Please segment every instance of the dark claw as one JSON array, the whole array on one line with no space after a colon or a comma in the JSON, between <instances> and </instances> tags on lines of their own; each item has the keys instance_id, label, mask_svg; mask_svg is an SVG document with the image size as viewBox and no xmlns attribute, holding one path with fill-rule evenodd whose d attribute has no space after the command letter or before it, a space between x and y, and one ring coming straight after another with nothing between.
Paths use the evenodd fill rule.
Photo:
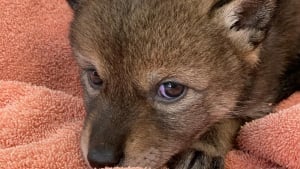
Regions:
<instances>
[{"instance_id":1,"label":"dark claw","mask_svg":"<svg viewBox=\"0 0 300 169\"><path fill-rule=\"evenodd\" d=\"M218 156L209 156L200 151L194 151L190 150L190 151L185 152L177 155L172 158L168 163L167 165L169 169L223 169L224 167L224 160L222 157Z\"/></svg>"}]
</instances>

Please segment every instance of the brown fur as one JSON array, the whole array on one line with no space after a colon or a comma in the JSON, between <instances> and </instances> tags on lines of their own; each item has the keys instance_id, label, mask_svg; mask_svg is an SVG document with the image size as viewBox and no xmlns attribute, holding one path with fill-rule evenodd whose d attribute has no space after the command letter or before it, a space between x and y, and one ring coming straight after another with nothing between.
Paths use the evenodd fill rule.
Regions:
<instances>
[{"instance_id":1,"label":"brown fur","mask_svg":"<svg viewBox=\"0 0 300 169\"><path fill-rule=\"evenodd\" d=\"M74 10L74 19L71 26L70 39L74 53L82 70L82 81L85 91L85 102L87 113L82 136L82 147L85 160L89 151L101 148L111 147L123 156L118 166L136 166L158 168L167 165L172 168L223 168L223 157L233 145L233 140L242 122L264 116L273 109L271 104L276 103L281 95L281 85L280 80L288 65L290 60L294 59L300 44L300 0L277 1L273 0L132 0L74 0L69 2ZM174 103L167 103L160 101L157 95L157 88L164 80L174 80L189 87L185 96ZM87 69L96 69L103 82L101 88L97 90L91 88L87 79Z\"/></svg>"}]
</instances>

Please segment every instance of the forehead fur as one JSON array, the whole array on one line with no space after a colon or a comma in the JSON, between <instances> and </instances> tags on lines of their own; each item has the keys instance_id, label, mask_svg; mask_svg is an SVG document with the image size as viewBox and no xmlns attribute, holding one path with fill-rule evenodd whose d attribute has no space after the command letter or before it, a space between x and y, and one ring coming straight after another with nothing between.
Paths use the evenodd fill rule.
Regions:
<instances>
[{"instance_id":1,"label":"forehead fur","mask_svg":"<svg viewBox=\"0 0 300 169\"><path fill-rule=\"evenodd\" d=\"M170 73L173 66L174 72L179 70L184 71L189 68L193 67L207 73L219 68L222 69L230 67L230 70L236 71L239 60L235 53L233 46L223 33L219 25L211 21L210 11L215 1L208 2L203 0L189 0L185 1L179 0L136 0L128 1L106 0L92 0L87 3L82 3L78 10L74 11L76 16L72 24L71 39L73 47L80 51L84 56L102 63L107 71L111 73L118 74L130 73L134 73L141 70L160 70L168 69Z\"/></svg>"}]
</instances>

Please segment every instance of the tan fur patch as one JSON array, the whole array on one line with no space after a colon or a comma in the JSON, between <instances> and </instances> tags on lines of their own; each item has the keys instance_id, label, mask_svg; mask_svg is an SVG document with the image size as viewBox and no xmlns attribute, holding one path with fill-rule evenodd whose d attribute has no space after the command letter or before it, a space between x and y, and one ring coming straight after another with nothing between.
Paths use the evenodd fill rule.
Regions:
<instances>
[{"instance_id":1,"label":"tan fur patch","mask_svg":"<svg viewBox=\"0 0 300 169\"><path fill-rule=\"evenodd\" d=\"M80 143L83 156L83 157L87 163L88 166L90 166L87 159L88 151L89 143L89 139L91 131L91 124L87 122L86 122L81 134L81 141Z\"/></svg>"}]
</instances>

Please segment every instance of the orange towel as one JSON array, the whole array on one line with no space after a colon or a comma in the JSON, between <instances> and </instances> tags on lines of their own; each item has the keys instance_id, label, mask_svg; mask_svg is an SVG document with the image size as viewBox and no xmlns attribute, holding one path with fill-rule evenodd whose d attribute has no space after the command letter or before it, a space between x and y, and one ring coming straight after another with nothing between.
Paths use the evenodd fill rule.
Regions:
<instances>
[{"instance_id":1,"label":"orange towel","mask_svg":"<svg viewBox=\"0 0 300 169\"><path fill-rule=\"evenodd\" d=\"M68 43L68 28L72 13L65 0L26 0L20 1L0 0L0 85L0 169L35 168L86 168L81 156L79 146L79 139L84 113L78 76L78 69L72 57ZM243 127L237 140L239 144L239 150L233 150L227 154L226 165L227 169L285 168L296 169L300 168L300 93L296 93L290 98L278 106L278 112L247 124Z\"/></svg>"},{"instance_id":2,"label":"orange towel","mask_svg":"<svg viewBox=\"0 0 300 169\"><path fill-rule=\"evenodd\" d=\"M78 70L75 62L70 55L71 53L68 40L68 29L72 14L71 10L65 0L23 0L19 1L5 0L0 0L0 73L0 79L5 80L14 80L33 83L33 84L45 86L52 89L56 89L65 91L70 94L79 95L80 93L78 74Z\"/></svg>"},{"instance_id":3,"label":"orange towel","mask_svg":"<svg viewBox=\"0 0 300 169\"><path fill-rule=\"evenodd\" d=\"M289 99L282 102L277 108L277 112L260 119L255 120L243 126L237 139L240 150L231 151L227 156L227 162L226 164L228 169L236 169L243 168L247 169L262 168L279 168L300 169L300 92L293 94Z\"/></svg>"},{"instance_id":4,"label":"orange towel","mask_svg":"<svg viewBox=\"0 0 300 169\"><path fill-rule=\"evenodd\" d=\"M43 87L37 87L27 84L19 82L0 81L0 164L0 168L6 169L27 168L85 168L81 159L78 142L79 140L80 129L82 125L82 120L84 113L81 99L68 95L64 92L50 90Z\"/></svg>"}]
</instances>

